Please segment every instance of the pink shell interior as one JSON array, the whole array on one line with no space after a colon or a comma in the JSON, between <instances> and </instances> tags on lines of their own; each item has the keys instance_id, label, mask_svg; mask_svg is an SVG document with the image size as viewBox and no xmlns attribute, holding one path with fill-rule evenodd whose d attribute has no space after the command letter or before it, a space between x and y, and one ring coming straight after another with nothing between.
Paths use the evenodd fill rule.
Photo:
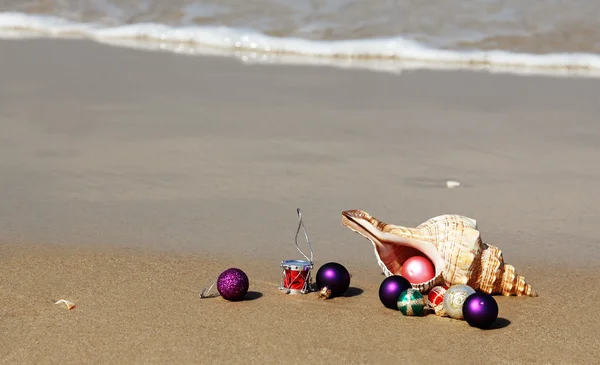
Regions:
<instances>
[{"instance_id":1,"label":"pink shell interior","mask_svg":"<svg viewBox=\"0 0 600 365\"><path fill-rule=\"evenodd\" d=\"M428 258L433 263L435 270L435 277L424 283L412 283L418 286L425 284L432 283L440 278L445 268L445 262L433 243L412 238L381 231L367 220L360 217L344 214L343 218L346 225L368 239L372 242L381 261L392 274L396 275L400 275L403 263L408 259L414 256L422 256Z\"/></svg>"}]
</instances>

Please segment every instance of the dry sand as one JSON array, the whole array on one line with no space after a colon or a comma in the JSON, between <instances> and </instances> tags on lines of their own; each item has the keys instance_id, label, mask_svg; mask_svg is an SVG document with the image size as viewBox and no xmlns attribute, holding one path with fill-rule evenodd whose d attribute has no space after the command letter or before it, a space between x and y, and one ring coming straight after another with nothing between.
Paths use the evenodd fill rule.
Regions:
<instances>
[{"instance_id":1,"label":"dry sand","mask_svg":"<svg viewBox=\"0 0 600 365\"><path fill-rule=\"evenodd\" d=\"M399 76L325 68L241 65L229 59L190 57L118 49L79 41L0 41L0 363L330 363L595 364L599 355L600 322L595 309L599 300L600 241L596 233L599 211L600 155L599 80L507 76L471 73L411 72ZM382 277L369 242L340 225L340 211L361 208L390 223L414 226L436 214L457 213L477 218L484 240L502 247L505 256L540 294L537 298L497 297L501 318L493 330L481 331L463 322L438 317L412 318L382 307L376 293ZM293 244L297 207L302 208L315 251L317 268L328 260L341 262L353 273L350 295L325 301L311 295L290 297L277 291L280 260L300 258ZM220 298L199 299L198 291L231 265L244 269L251 279L249 300L233 304ZM52 303L60 298L75 300L77 307L70 311ZM461 181L459 189L443 188L447 179Z\"/></svg>"}]
</instances>

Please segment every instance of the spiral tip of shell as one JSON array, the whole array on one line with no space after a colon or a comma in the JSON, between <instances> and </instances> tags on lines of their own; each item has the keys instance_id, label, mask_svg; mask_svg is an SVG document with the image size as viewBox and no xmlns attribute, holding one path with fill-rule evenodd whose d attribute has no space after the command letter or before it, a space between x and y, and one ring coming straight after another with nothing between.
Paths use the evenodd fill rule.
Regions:
<instances>
[{"instance_id":1,"label":"spiral tip of shell","mask_svg":"<svg viewBox=\"0 0 600 365\"><path fill-rule=\"evenodd\" d=\"M531 287L529 291L526 295L530 296L531 297L538 297L538 293L534 290Z\"/></svg>"}]
</instances>

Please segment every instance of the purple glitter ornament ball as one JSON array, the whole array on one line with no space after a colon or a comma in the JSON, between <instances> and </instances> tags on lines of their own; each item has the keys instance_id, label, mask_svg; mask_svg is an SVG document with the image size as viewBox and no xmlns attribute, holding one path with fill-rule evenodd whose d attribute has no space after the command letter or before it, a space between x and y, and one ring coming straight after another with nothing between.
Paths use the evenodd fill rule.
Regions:
<instances>
[{"instance_id":1,"label":"purple glitter ornament ball","mask_svg":"<svg viewBox=\"0 0 600 365\"><path fill-rule=\"evenodd\" d=\"M220 295L225 299L231 301L238 301L243 299L247 292L249 287L249 280L246 274L242 270L235 268L230 268L220 274L217 280L217 289Z\"/></svg>"},{"instance_id":2,"label":"purple glitter ornament ball","mask_svg":"<svg viewBox=\"0 0 600 365\"><path fill-rule=\"evenodd\" d=\"M385 307L392 309L398 310L398 298L403 291L408 289L412 287L409 281L405 278L401 276L397 275L393 275L388 277L384 279L380 286L379 291L379 296L380 300Z\"/></svg>"},{"instance_id":3,"label":"purple glitter ornament ball","mask_svg":"<svg viewBox=\"0 0 600 365\"><path fill-rule=\"evenodd\" d=\"M329 262L320 267L316 275L315 280L318 288L323 290L324 286L332 292L327 297L333 297L338 296L344 293L348 290L350 283L350 275L347 269L341 264L333 262Z\"/></svg>"},{"instance_id":4,"label":"purple glitter ornament ball","mask_svg":"<svg viewBox=\"0 0 600 365\"><path fill-rule=\"evenodd\" d=\"M472 294L466 298L463 304L463 314L464 318L471 326L479 328L489 328L497 318L499 309L496 301L491 295L481 292L477 292Z\"/></svg>"}]
</instances>

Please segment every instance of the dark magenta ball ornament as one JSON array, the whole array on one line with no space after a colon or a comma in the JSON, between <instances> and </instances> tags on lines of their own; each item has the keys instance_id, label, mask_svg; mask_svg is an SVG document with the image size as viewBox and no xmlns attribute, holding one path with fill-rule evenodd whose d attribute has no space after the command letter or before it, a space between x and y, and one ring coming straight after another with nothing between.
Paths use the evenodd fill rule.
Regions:
<instances>
[{"instance_id":1,"label":"dark magenta ball ornament","mask_svg":"<svg viewBox=\"0 0 600 365\"><path fill-rule=\"evenodd\" d=\"M402 276L397 275L393 275L388 277L383 280L380 286L379 291L379 296L380 300L385 307L398 310L398 298L402 292L412 287L410 283L407 279Z\"/></svg>"},{"instance_id":2,"label":"dark magenta ball ornament","mask_svg":"<svg viewBox=\"0 0 600 365\"><path fill-rule=\"evenodd\" d=\"M469 324L471 326L484 329L490 327L497 318L499 309L496 300L491 295L481 292L477 292L472 294L466 298L463 304L463 314L464 318Z\"/></svg>"},{"instance_id":3,"label":"dark magenta ball ornament","mask_svg":"<svg viewBox=\"0 0 600 365\"><path fill-rule=\"evenodd\" d=\"M348 290L350 283L350 275L347 269L341 264L334 262L329 262L320 267L315 277L316 284L320 291L320 297L328 298L338 296L343 294Z\"/></svg>"},{"instance_id":4,"label":"dark magenta ball ornament","mask_svg":"<svg viewBox=\"0 0 600 365\"><path fill-rule=\"evenodd\" d=\"M217 289L220 295L225 299L231 301L239 301L243 299L249 288L249 280L246 274L241 270L237 268L230 268L220 274L217 280Z\"/></svg>"}]
</instances>

